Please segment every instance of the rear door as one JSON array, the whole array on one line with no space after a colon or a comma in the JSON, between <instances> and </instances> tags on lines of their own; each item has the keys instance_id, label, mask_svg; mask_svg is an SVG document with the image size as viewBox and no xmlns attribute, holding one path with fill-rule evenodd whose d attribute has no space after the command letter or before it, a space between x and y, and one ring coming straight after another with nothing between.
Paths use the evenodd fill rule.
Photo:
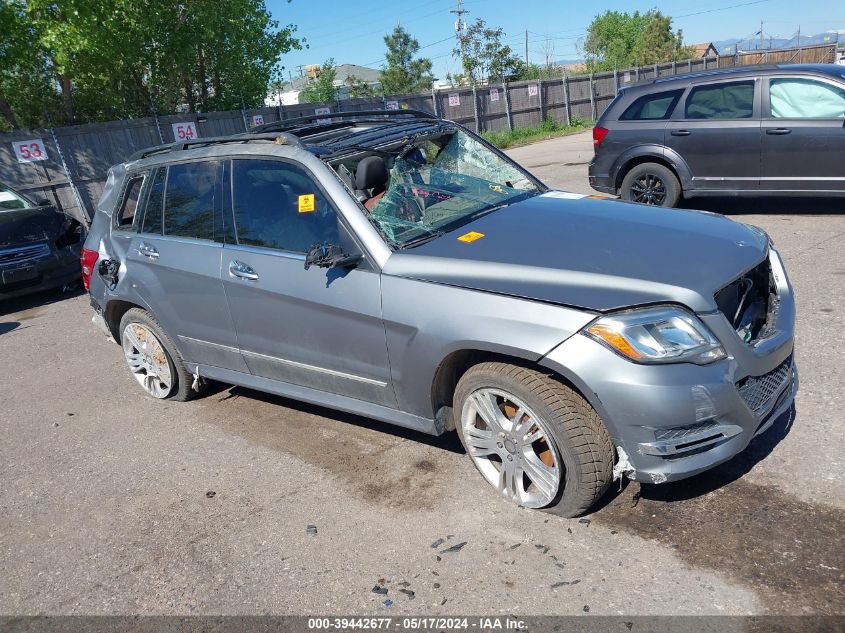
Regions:
<instances>
[{"instance_id":1,"label":"rear door","mask_svg":"<svg viewBox=\"0 0 845 633\"><path fill-rule=\"evenodd\" d=\"M224 230L222 216L224 163L220 161L196 161L175 164L154 170L146 199L144 214L127 252L127 267L131 270L133 285L150 307L167 332L176 342L186 361L244 371L246 370L239 352L220 277Z\"/></svg>"},{"instance_id":2,"label":"rear door","mask_svg":"<svg viewBox=\"0 0 845 633\"><path fill-rule=\"evenodd\" d=\"M355 269L304 267L306 251L313 245L325 242L342 245L347 254L363 252L340 221L336 209L311 173L297 163L285 160L240 158L231 161L232 208L236 233L234 243L225 244L222 277L244 361L254 375L388 406L396 404L390 377L385 330L382 319L380 274L366 260Z\"/></svg>"},{"instance_id":3,"label":"rear door","mask_svg":"<svg viewBox=\"0 0 845 633\"><path fill-rule=\"evenodd\" d=\"M679 154L691 170L693 188L697 190L756 190L759 184L761 143L760 136L760 78L694 84L678 107L665 132L665 145Z\"/></svg>"},{"instance_id":4,"label":"rear door","mask_svg":"<svg viewBox=\"0 0 845 633\"><path fill-rule=\"evenodd\" d=\"M764 100L762 167L761 189L771 191L845 191L845 84L817 77L794 76L774 76L767 78Z\"/></svg>"}]
</instances>

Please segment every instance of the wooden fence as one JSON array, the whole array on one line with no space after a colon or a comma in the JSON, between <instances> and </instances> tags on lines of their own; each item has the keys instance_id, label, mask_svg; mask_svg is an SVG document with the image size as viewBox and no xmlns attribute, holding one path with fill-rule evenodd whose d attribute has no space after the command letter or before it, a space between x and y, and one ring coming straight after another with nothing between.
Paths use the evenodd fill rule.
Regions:
<instances>
[{"instance_id":1,"label":"wooden fence","mask_svg":"<svg viewBox=\"0 0 845 633\"><path fill-rule=\"evenodd\" d=\"M390 108L406 108L426 110L479 131L500 131L541 123L545 118L568 124L576 119L596 120L622 87L641 81L681 74L740 65L775 63L831 63L835 58L835 45L795 48L671 62L590 75L563 76L559 78L433 91L429 94L403 95L382 98L354 99L325 104L304 104L220 112L189 113L62 127L49 130L17 131L0 135L0 181L24 192L36 199L46 199L64 211L84 221L92 217L109 166L122 162L139 149L174 141L176 135L192 126L197 137L210 137L241 133L262 122L268 123L312 114ZM26 140L41 143L47 160L20 162L19 157L33 154Z\"/></svg>"}]
</instances>

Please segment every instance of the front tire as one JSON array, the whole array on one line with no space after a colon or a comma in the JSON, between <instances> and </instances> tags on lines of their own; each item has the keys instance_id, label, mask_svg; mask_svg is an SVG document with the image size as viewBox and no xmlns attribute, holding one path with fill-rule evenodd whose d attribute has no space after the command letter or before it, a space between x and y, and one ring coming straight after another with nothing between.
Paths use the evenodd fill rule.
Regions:
<instances>
[{"instance_id":1,"label":"front tire","mask_svg":"<svg viewBox=\"0 0 845 633\"><path fill-rule=\"evenodd\" d=\"M653 206L668 207L676 207L681 197L682 188L675 174L668 168L657 163L647 162L635 166L625 175L620 190L620 199Z\"/></svg>"},{"instance_id":2,"label":"front tire","mask_svg":"<svg viewBox=\"0 0 845 633\"><path fill-rule=\"evenodd\" d=\"M497 362L485 362L471 368L459 379L454 398L455 425L467 453L484 478L508 499L524 507L548 509L561 516L572 517L585 513L606 491L612 481L613 447L601 418L580 395L556 379L533 369Z\"/></svg>"},{"instance_id":3,"label":"front tire","mask_svg":"<svg viewBox=\"0 0 845 633\"><path fill-rule=\"evenodd\" d=\"M125 359L132 375L143 389L154 398L186 401L197 395L192 388L192 378L174 344L154 317L144 309L132 308L125 313L120 322L119 330Z\"/></svg>"}]
</instances>

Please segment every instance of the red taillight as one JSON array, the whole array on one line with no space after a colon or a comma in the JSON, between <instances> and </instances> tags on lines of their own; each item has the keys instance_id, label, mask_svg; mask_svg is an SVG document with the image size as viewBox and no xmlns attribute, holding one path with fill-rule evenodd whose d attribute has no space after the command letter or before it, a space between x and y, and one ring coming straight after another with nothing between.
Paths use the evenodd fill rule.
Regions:
<instances>
[{"instance_id":1,"label":"red taillight","mask_svg":"<svg viewBox=\"0 0 845 633\"><path fill-rule=\"evenodd\" d=\"M597 126L592 129L594 145L593 147L597 149L608 133L609 130L606 128Z\"/></svg>"},{"instance_id":2,"label":"red taillight","mask_svg":"<svg viewBox=\"0 0 845 633\"><path fill-rule=\"evenodd\" d=\"M90 280L99 255L97 251L90 250L82 248L81 262L82 276L83 284L86 290L90 290Z\"/></svg>"}]
</instances>

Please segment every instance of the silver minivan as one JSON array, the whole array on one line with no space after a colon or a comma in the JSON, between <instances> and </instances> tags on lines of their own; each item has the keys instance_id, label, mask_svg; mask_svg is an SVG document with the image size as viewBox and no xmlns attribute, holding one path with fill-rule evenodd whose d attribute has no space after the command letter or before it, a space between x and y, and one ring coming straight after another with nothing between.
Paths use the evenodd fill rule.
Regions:
<instances>
[{"instance_id":1,"label":"silver minivan","mask_svg":"<svg viewBox=\"0 0 845 633\"><path fill-rule=\"evenodd\" d=\"M469 130L419 111L351 113L270 124L254 134L179 143L144 151L111 169L81 260L96 323L121 346L131 376L153 398L189 400L210 380L245 386L370 417L429 434L457 432L475 466L492 487L515 504L574 516L587 511L620 476L653 484L688 477L732 458L790 408L798 385L792 346L796 304L779 254L764 231L709 213L659 209L553 191Z\"/></svg>"}]
</instances>

